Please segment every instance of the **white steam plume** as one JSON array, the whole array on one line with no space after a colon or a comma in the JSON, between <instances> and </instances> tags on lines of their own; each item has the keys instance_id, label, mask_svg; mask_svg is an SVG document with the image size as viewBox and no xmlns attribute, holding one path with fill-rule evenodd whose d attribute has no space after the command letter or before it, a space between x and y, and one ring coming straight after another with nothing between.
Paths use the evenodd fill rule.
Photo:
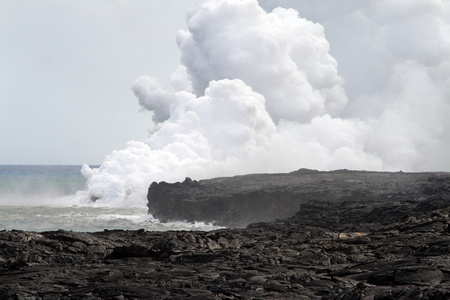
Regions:
<instances>
[{"instance_id":1,"label":"white steam plume","mask_svg":"<svg viewBox=\"0 0 450 300\"><path fill-rule=\"evenodd\" d=\"M447 155L450 145L447 133L449 127L450 57L449 4L438 0L402 1L299 1L214 0L196 2L187 13L187 31L178 32L177 40L181 53L181 65L171 76L173 91L165 91L155 78L143 76L131 86L142 107L153 112L155 126L150 137L142 142L130 141L124 150L114 151L97 170L83 167L88 189L78 195L85 201L96 199L96 205L145 205L147 188L152 181L178 181L187 176L197 179L257 172L283 172L305 167L325 170L341 168L376 170L450 170L450 161ZM295 8L324 25L301 18L296 10L272 7L274 2ZM330 14L336 2L343 4Z\"/></svg>"}]
</instances>

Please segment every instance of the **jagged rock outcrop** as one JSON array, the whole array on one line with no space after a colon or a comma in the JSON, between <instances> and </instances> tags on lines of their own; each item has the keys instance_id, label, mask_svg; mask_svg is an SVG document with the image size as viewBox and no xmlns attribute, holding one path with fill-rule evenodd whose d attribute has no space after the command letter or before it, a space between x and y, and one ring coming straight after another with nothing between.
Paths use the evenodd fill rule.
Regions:
<instances>
[{"instance_id":1,"label":"jagged rock outcrop","mask_svg":"<svg viewBox=\"0 0 450 300\"><path fill-rule=\"evenodd\" d=\"M160 232L114 230L94 233L81 233L62 231L37 233L18 231L0 231L0 299L260 299L450 299L450 204L447 197L434 206L411 201L400 209L398 202L313 202L302 205L302 209L291 218L274 222L251 224L247 229L224 229L207 232L194 231ZM449 190L442 190L441 198L449 195Z\"/></svg>"},{"instance_id":2,"label":"jagged rock outcrop","mask_svg":"<svg viewBox=\"0 0 450 300\"><path fill-rule=\"evenodd\" d=\"M450 175L446 173L436 173L374 172L341 170L326 172L321 172L313 170L302 169L288 174L256 174L196 181L187 178L184 182L171 184L164 182L157 183L153 182L149 188L148 195L148 201L149 213L162 221L179 220L191 222L196 221L203 221L229 227L244 227L250 223L271 221L291 217L299 210L300 205L312 201L329 201L335 203L347 201L365 202L369 201L397 202L425 201L433 199L433 205L438 205L439 197L448 190Z\"/></svg>"}]
</instances>

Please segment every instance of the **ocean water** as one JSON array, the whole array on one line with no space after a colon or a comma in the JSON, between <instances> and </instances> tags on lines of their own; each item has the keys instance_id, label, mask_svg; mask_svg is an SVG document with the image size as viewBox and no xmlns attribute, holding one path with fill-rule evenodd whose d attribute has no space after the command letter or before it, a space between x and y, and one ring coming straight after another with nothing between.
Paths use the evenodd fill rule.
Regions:
<instances>
[{"instance_id":1,"label":"ocean water","mask_svg":"<svg viewBox=\"0 0 450 300\"><path fill-rule=\"evenodd\" d=\"M0 230L20 230L41 232L62 229L83 232L103 231L105 229L119 229L130 230L143 229L151 231L186 230L212 230L218 228L210 224L177 222L162 223L147 213L147 207L95 207L84 202L77 201L76 192L85 189L85 180L80 172L81 166L54 166L0 165Z\"/></svg>"}]
</instances>

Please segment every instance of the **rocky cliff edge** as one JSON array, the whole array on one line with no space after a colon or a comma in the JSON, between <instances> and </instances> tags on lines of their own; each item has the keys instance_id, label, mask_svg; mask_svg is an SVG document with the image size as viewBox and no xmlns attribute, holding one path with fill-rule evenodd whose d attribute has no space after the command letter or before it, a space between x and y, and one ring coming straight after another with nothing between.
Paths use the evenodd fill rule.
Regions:
<instances>
[{"instance_id":1,"label":"rocky cliff edge","mask_svg":"<svg viewBox=\"0 0 450 300\"><path fill-rule=\"evenodd\" d=\"M348 202L385 203L405 203L414 202L418 205L431 200L441 201L447 197L450 184L450 173L442 173L373 172L341 170L325 172L305 169L301 169L297 171L285 174L255 174L195 181L188 178L183 182L170 184L165 182L153 182L150 186L148 192L148 212L162 221L186 221L191 222L198 221L209 222L220 226L235 227L245 227L249 224L259 222L267 222L292 217L304 204L324 201L334 203Z\"/></svg>"}]
</instances>

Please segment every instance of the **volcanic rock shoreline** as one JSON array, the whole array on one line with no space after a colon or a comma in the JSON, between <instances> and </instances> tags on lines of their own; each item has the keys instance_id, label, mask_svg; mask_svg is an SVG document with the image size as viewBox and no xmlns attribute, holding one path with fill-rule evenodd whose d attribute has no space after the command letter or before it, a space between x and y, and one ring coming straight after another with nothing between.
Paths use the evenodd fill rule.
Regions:
<instances>
[{"instance_id":1,"label":"volcanic rock shoreline","mask_svg":"<svg viewBox=\"0 0 450 300\"><path fill-rule=\"evenodd\" d=\"M117 230L89 233L80 233L62 230L49 232L0 231L0 299L450 299L450 173L384 173L374 177L372 173L347 171L321 172L299 170L294 176L303 176L300 195L293 192L292 200L310 192L310 198L298 199L299 210L283 220L253 223L246 228L222 229L208 232L194 231L151 232L143 230L131 231ZM238 177L244 193L256 185L251 176ZM256 175L267 187L288 179L269 181L270 175ZM229 214L227 219L240 224L244 218ZM225 191L236 198L238 191L231 186ZM161 195L168 195L171 185L161 184L167 191ZM202 184L187 180L183 185ZM200 197L202 207L206 205L205 199ZM186 189L177 187L177 194ZM296 185L286 180L286 186ZM188 198L195 203L195 195ZM313 173L319 181L313 182ZM218 182L228 181L222 177ZM286 192L281 199L290 194Z\"/></svg>"},{"instance_id":2,"label":"volcanic rock shoreline","mask_svg":"<svg viewBox=\"0 0 450 300\"><path fill-rule=\"evenodd\" d=\"M290 173L270 174L254 174L195 181L188 178L182 183L153 182L150 186L148 192L148 212L158 219L165 221L185 221L189 222L200 221L213 223L220 226L245 228L249 223L272 221L291 217L299 210L301 205L313 201L329 201L335 203L350 201L371 203L376 202L386 202L390 203L399 202L424 201L445 197L448 193L448 187L449 173L436 173L376 172L340 170L326 172L306 169L301 169Z\"/></svg>"}]
</instances>

